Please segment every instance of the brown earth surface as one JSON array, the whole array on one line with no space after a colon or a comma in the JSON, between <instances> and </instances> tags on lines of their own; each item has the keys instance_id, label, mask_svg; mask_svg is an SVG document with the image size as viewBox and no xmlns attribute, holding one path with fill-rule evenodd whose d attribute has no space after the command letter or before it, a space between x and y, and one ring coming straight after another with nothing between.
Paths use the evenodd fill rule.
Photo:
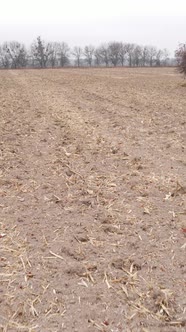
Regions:
<instances>
[{"instance_id":1,"label":"brown earth surface","mask_svg":"<svg viewBox=\"0 0 186 332\"><path fill-rule=\"evenodd\" d=\"M16 70L0 72L0 273L0 332L21 332L130 332L181 332L186 331L186 268L185 262L186 242L186 157L185 149L186 133L186 91L175 69L116 69Z\"/></svg>"}]
</instances>

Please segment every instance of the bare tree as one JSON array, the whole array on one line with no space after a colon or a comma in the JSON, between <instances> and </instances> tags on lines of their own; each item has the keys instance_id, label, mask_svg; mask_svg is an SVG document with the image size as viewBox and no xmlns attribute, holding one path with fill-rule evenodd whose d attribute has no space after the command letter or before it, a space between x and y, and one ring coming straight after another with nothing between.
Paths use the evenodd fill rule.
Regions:
<instances>
[{"instance_id":1,"label":"bare tree","mask_svg":"<svg viewBox=\"0 0 186 332\"><path fill-rule=\"evenodd\" d=\"M170 53L169 52L165 47L163 50L163 55L162 64L163 66L167 66L168 61L170 60L169 57Z\"/></svg>"},{"instance_id":2,"label":"bare tree","mask_svg":"<svg viewBox=\"0 0 186 332\"><path fill-rule=\"evenodd\" d=\"M77 46L75 46L73 50L72 54L75 58L75 63L76 63L79 68L81 64L81 59L83 52L81 47Z\"/></svg>"},{"instance_id":3,"label":"bare tree","mask_svg":"<svg viewBox=\"0 0 186 332\"><path fill-rule=\"evenodd\" d=\"M70 61L69 58L70 49L67 43L63 42L61 43L59 43L58 50L59 63L61 67L65 67L63 66L68 65Z\"/></svg>"},{"instance_id":4,"label":"bare tree","mask_svg":"<svg viewBox=\"0 0 186 332\"><path fill-rule=\"evenodd\" d=\"M126 44L126 45L128 57L128 61L130 68L132 66L132 62L134 54L135 44L131 44L130 43Z\"/></svg>"},{"instance_id":5,"label":"bare tree","mask_svg":"<svg viewBox=\"0 0 186 332\"><path fill-rule=\"evenodd\" d=\"M163 50L159 49L158 51L157 49L155 62L157 67L160 67L161 65L162 60L163 56Z\"/></svg>"},{"instance_id":6,"label":"bare tree","mask_svg":"<svg viewBox=\"0 0 186 332\"><path fill-rule=\"evenodd\" d=\"M166 66L167 61L169 54L168 50L166 49L159 49L158 51L157 49L155 61L157 67L158 66Z\"/></svg>"},{"instance_id":7,"label":"bare tree","mask_svg":"<svg viewBox=\"0 0 186 332\"><path fill-rule=\"evenodd\" d=\"M141 63L144 68L147 64L149 59L148 60L149 56L148 47L147 46L143 46L142 48Z\"/></svg>"},{"instance_id":8,"label":"bare tree","mask_svg":"<svg viewBox=\"0 0 186 332\"><path fill-rule=\"evenodd\" d=\"M175 52L175 56L177 61L178 67L179 72L185 75L183 76L186 77L186 43L184 44L180 44L178 48Z\"/></svg>"},{"instance_id":9,"label":"bare tree","mask_svg":"<svg viewBox=\"0 0 186 332\"><path fill-rule=\"evenodd\" d=\"M105 64L106 67L110 66L109 65L109 48L107 44L102 44L98 49L100 55L101 61L104 65Z\"/></svg>"},{"instance_id":10,"label":"bare tree","mask_svg":"<svg viewBox=\"0 0 186 332\"><path fill-rule=\"evenodd\" d=\"M57 66L58 64L58 55L59 43L57 42L52 42L48 43L48 50L49 54L48 59L48 64L53 68Z\"/></svg>"},{"instance_id":11,"label":"bare tree","mask_svg":"<svg viewBox=\"0 0 186 332\"><path fill-rule=\"evenodd\" d=\"M7 55L6 47L4 47L5 43L3 46L0 46L0 65L3 69L4 68L8 69L10 66L10 58L8 54Z\"/></svg>"},{"instance_id":12,"label":"bare tree","mask_svg":"<svg viewBox=\"0 0 186 332\"><path fill-rule=\"evenodd\" d=\"M152 67L155 61L157 53L157 48L153 46L148 46L149 56L149 63L151 67Z\"/></svg>"},{"instance_id":13,"label":"bare tree","mask_svg":"<svg viewBox=\"0 0 186 332\"><path fill-rule=\"evenodd\" d=\"M95 50L94 46L90 45L89 46L85 46L84 50L84 54L86 63L90 66L92 66L93 58L94 54L94 50Z\"/></svg>"},{"instance_id":14,"label":"bare tree","mask_svg":"<svg viewBox=\"0 0 186 332\"><path fill-rule=\"evenodd\" d=\"M146 66L149 62L149 53L148 46L144 46L143 48L142 46L142 56L141 63L142 61L142 66Z\"/></svg>"},{"instance_id":15,"label":"bare tree","mask_svg":"<svg viewBox=\"0 0 186 332\"><path fill-rule=\"evenodd\" d=\"M5 42L1 48L1 62L4 68L11 68L15 69L18 68L25 67L27 63L27 53L24 45L19 43L20 42L13 41L11 42Z\"/></svg>"},{"instance_id":16,"label":"bare tree","mask_svg":"<svg viewBox=\"0 0 186 332\"><path fill-rule=\"evenodd\" d=\"M94 52L95 61L95 65L98 66L100 66L102 61L102 58L100 52L100 48L96 48Z\"/></svg>"},{"instance_id":17,"label":"bare tree","mask_svg":"<svg viewBox=\"0 0 186 332\"><path fill-rule=\"evenodd\" d=\"M53 51L51 50L50 43L47 43L41 39L40 35L35 42L31 45L31 53L33 57L33 58L38 64L40 68L46 68L50 57Z\"/></svg>"},{"instance_id":18,"label":"bare tree","mask_svg":"<svg viewBox=\"0 0 186 332\"><path fill-rule=\"evenodd\" d=\"M120 60L120 53L121 47L121 43L117 42L111 42L108 47L109 53L109 57L110 61L114 66L115 67L116 67Z\"/></svg>"},{"instance_id":19,"label":"bare tree","mask_svg":"<svg viewBox=\"0 0 186 332\"><path fill-rule=\"evenodd\" d=\"M142 62L142 47L138 45L136 45L133 51L133 65L135 66L139 66Z\"/></svg>"},{"instance_id":20,"label":"bare tree","mask_svg":"<svg viewBox=\"0 0 186 332\"><path fill-rule=\"evenodd\" d=\"M122 43L121 41L120 45L119 58L122 66L124 66L124 64L127 52L127 45L126 43Z\"/></svg>"}]
</instances>

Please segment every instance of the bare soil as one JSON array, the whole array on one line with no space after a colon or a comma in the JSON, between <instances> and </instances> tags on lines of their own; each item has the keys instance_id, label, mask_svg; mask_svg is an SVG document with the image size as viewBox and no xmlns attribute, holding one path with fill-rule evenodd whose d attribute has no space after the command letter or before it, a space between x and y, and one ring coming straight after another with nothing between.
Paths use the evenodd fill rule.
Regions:
<instances>
[{"instance_id":1,"label":"bare soil","mask_svg":"<svg viewBox=\"0 0 186 332\"><path fill-rule=\"evenodd\" d=\"M16 70L0 72L0 255L0 332L7 332L72 332L156 332L186 332L186 267L185 263L186 241L186 91L175 69L118 69Z\"/></svg>"}]
</instances>

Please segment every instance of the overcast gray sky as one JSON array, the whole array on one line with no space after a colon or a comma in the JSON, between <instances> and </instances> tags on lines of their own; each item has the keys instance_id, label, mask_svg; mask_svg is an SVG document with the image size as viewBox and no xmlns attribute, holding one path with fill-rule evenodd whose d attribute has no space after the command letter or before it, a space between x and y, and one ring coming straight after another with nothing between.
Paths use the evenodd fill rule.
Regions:
<instances>
[{"instance_id":1,"label":"overcast gray sky","mask_svg":"<svg viewBox=\"0 0 186 332\"><path fill-rule=\"evenodd\" d=\"M33 0L29 1L23 0L10 0L6 2L1 2L0 15L0 42L7 40L17 40L28 44L40 34L43 38L49 41L64 41L68 42L70 46L79 45L83 46L87 43L97 45L103 42L115 40L127 42L135 42L141 44L153 45L163 48L167 48L173 53L179 42L186 42L186 0L110 0L94 0L90 1L86 0Z\"/></svg>"}]
</instances>

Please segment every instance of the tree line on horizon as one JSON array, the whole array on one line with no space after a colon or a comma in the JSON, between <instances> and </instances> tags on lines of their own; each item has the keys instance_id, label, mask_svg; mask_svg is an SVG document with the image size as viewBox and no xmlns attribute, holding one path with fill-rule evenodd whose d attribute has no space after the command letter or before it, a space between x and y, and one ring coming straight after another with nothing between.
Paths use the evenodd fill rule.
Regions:
<instances>
[{"instance_id":1,"label":"tree line on horizon","mask_svg":"<svg viewBox=\"0 0 186 332\"><path fill-rule=\"evenodd\" d=\"M115 41L107 43L104 43L96 47L92 45L87 45L83 48L79 46L76 46L71 49L66 42L47 42L41 39L41 37L37 37L37 39L32 43L28 49L21 43L16 41L8 42L4 42L0 47L0 67L7 69L11 68L12 69L29 67L32 68L55 68L69 66L75 66L79 67L84 66L97 66L114 67L118 66L141 67L149 66L150 67L157 66L155 67L175 65L174 59L169 59L169 53L167 49L159 49L153 46L142 46L137 44L120 42Z\"/></svg>"}]
</instances>

